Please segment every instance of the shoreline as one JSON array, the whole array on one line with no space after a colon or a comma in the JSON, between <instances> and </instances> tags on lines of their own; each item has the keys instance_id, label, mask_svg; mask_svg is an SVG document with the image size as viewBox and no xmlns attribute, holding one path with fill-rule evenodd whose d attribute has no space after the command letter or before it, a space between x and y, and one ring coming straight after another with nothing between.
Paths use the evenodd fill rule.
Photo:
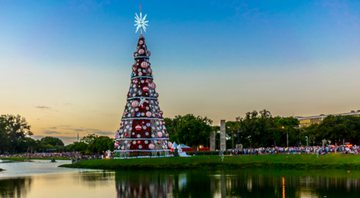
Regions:
<instances>
[{"instance_id":1,"label":"shoreline","mask_svg":"<svg viewBox=\"0 0 360 198\"><path fill-rule=\"evenodd\" d=\"M117 171L120 170L134 170L139 169L146 170L173 169L214 169L245 168L249 169L258 168L272 168L295 169L333 169L356 170L360 170L360 156L355 155L329 154L320 156L314 155L307 155L277 154L273 155L259 155L225 156L223 161L220 156L196 156L184 158L178 157L156 159L156 158L121 159L115 160L116 159L108 160L85 160L75 163L62 165L59 167L111 170Z\"/></svg>"},{"instance_id":2,"label":"shoreline","mask_svg":"<svg viewBox=\"0 0 360 198\"><path fill-rule=\"evenodd\" d=\"M50 157L42 158L36 157L32 158L22 157L1 157L0 160L3 160L11 162L31 162L33 160L49 160L49 161L53 159L58 160L70 160L72 159L61 157L56 157L52 158Z\"/></svg>"}]
</instances>

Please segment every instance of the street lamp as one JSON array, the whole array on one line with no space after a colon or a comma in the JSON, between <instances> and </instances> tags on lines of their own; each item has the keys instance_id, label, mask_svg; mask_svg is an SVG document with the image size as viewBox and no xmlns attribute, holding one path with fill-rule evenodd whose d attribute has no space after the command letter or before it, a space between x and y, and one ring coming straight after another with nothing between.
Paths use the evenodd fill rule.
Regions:
<instances>
[{"instance_id":1,"label":"street lamp","mask_svg":"<svg viewBox=\"0 0 360 198\"><path fill-rule=\"evenodd\" d=\"M288 142L288 131L286 131L286 146L289 147ZM281 127L284 131L285 127L284 126Z\"/></svg>"}]
</instances>

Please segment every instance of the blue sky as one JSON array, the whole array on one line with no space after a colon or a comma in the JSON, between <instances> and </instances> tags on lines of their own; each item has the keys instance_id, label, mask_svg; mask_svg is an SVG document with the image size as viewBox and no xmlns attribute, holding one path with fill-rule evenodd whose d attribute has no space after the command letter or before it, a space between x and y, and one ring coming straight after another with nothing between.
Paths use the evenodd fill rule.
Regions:
<instances>
[{"instance_id":1,"label":"blue sky","mask_svg":"<svg viewBox=\"0 0 360 198\"><path fill-rule=\"evenodd\" d=\"M360 95L356 91L360 84L357 75L360 71L360 0L319 0L315 1L293 0L271 0L267 1L253 0L196 0L169 1L153 0L122 0L117 1L69 0L38 1L22 0L0 0L0 75L2 95L0 99L0 113L20 114L27 118L38 136L49 134L57 135L69 140L74 137L76 131L84 133L91 131L110 135L117 129L126 98L137 35L133 24L134 14L142 3L143 12L148 14L150 25L145 35L152 54L151 60L160 96L160 105L166 116L171 117L180 114L191 113L211 117L216 124L221 119L230 120L249 111L266 108L276 115L310 115L324 113L338 113L360 108L358 103Z\"/></svg>"}]
</instances>

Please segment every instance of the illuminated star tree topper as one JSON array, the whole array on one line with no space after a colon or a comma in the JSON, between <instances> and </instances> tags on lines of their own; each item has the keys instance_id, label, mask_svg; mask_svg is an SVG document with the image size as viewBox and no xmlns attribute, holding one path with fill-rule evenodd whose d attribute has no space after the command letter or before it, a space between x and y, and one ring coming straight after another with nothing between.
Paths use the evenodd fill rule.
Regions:
<instances>
[{"instance_id":1,"label":"illuminated star tree topper","mask_svg":"<svg viewBox=\"0 0 360 198\"><path fill-rule=\"evenodd\" d=\"M146 32L146 29L148 25L149 27L148 22L150 21L146 20L147 16L146 13L143 17L142 12L140 12L138 16L137 12L135 15L135 22L134 26L136 27L136 33L140 30L141 35L144 32L142 31Z\"/></svg>"}]
</instances>

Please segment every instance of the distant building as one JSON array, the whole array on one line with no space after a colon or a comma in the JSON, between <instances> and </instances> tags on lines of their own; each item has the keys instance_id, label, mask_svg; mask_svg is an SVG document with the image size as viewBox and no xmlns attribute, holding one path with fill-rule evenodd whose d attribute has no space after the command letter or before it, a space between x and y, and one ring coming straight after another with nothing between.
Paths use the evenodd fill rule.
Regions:
<instances>
[{"instance_id":1,"label":"distant building","mask_svg":"<svg viewBox=\"0 0 360 198\"><path fill-rule=\"evenodd\" d=\"M299 126L302 127L307 127L313 124L320 124L326 117L331 115L336 116L360 116L360 110L356 110L358 111L353 111L345 113L336 114L332 114L324 115L326 114L321 114L317 116L310 116L304 117L300 116L296 117L299 121Z\"/></svg>"}]
</instances>

